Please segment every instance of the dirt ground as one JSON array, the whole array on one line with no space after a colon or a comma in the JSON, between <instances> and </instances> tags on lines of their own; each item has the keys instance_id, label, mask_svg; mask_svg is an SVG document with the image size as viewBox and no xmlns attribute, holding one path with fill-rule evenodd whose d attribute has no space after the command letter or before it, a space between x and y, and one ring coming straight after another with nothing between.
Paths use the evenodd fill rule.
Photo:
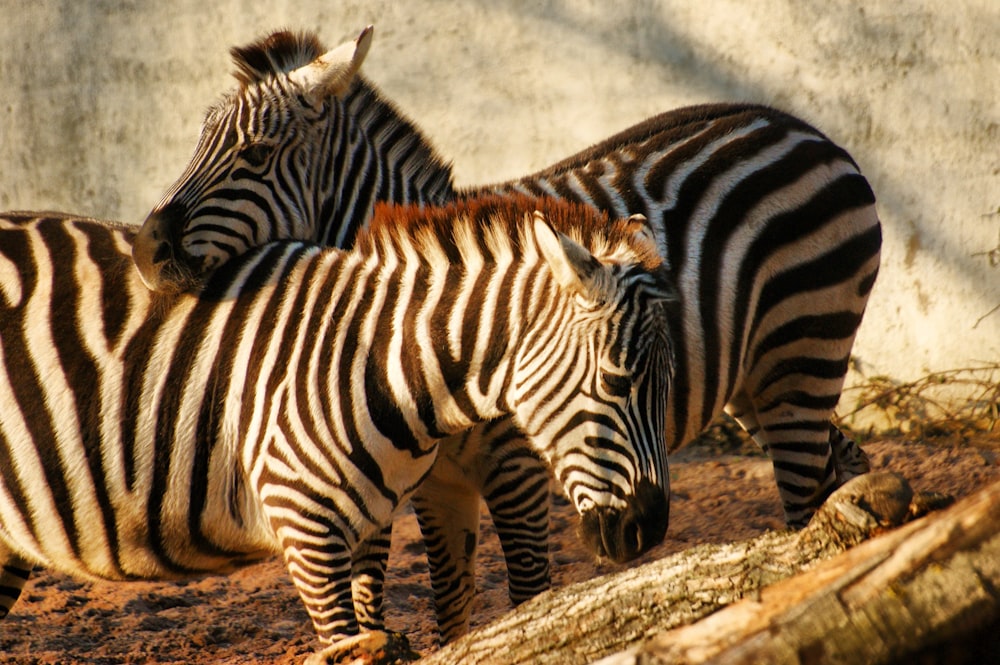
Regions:
<instances>
[{"instance_id":1,"label":"dirt ground","mask_svg":"<svg viewBox=\"0 0 1000 665\"><path fill-rule=\"evenodd\" d=\"M0 624L0 664L133 664L158 663L295 664L318 645L305 612L280 562L272 561L247 568L227 577L212 577L179 583L82 583L45 571L36 571L11 615ZM671 521L665 542L636 564L701 543L741 540L782 526L781 512L769 462L749 447L690 446L672 459ZM924 443L899 438L865 443L874 468L898 471L910 480L916 489L941 492L961 497L1000 479L1000 435L992 434L969 441L938 439ZM414 647L424 655L436 649L436 637L424 551L414 517L406 512L395 523L386 602L388 627L408 634ZM560 500L552 516L553 585L560 586L614 570L616 566L596 563L577 541L575 514ZM503 562L494 531L486 518L479 557L474 625L480 625L510 609Z\"/></svg>"}]
</instances>

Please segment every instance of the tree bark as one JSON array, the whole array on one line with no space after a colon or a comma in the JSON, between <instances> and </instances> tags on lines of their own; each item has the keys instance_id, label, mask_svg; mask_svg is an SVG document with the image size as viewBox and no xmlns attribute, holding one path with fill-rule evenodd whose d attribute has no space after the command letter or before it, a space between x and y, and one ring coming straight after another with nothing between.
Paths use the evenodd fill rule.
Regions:
<instances>
[{"instance_id":1,"label":"tree bark","mask_svg":"<svg viewBox=\"0 0 1000 665\"><path fill-rule=\"evenodd\" d=\"M632 648L608 659L607 664L699 663L715 656L735 659L718 662L891 662L843 657L850 641L840 634L862 633L854 642L864 649L874 646L889 654L906 638L892 634L901 618L863 613L856 621L868 631L858 629L841 615L888 596L904 615L910 595L899 591L902 580L917 579L923 567L932 584L941 569L937 562L981 546L985 538L1000 531L1000 484L949 510L911 524L844 554L845 550L901 524L936 501L935 497L915 496L906 481L893 473L875 473L857 478L835 492L802 532L770 532L743 543L699 546L644 566L547 592L421 661L425 664L585 663ZM1000 588L1000 555L988 549L989 563L963 562L968 575L965 586L938 587L937 595L969 602L973 612L996 606L996 598L985 588ZM945 615L928 611L924 614L910 612L911 618L930 621L929 638L939 640L949 631ZM774 622L781 619L781 630L795 631L796 620L804 624L802 637L774 640ZM743 598L749 599L696 624L699 619ZM999 576L988 584L976 583L994 573ZM775 585L809 567L810 572ZM827 653L841 660L818 660ZM753 647L767 652L739 651Z\"/></svg>"}]
</instances>

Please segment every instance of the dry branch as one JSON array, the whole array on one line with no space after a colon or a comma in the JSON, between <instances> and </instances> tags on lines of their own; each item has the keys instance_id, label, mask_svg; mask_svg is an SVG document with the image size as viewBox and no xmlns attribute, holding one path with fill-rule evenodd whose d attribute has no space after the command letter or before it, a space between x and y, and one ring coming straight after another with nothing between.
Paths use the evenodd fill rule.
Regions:
<instances>
[{"instance_id":1,"label":"dry branch","mask_svg":"<svg viewBox=\"0 0 1000 665\"><path fill-rule=\"evenodd\" d=\"M905 480L893 473L874 473L856 479L833 494L805 531L797 532L771 532L746 542L723 545L702 545L632 570L565 587L542 595L421 661L426 665L444 664L587 663L642 641L655 634L690 623L740 599L757 595L761 588L794 575L810 564L834 556L889 527L902 524L910 513L913 494Z\"/></svg>"}]
</instances>

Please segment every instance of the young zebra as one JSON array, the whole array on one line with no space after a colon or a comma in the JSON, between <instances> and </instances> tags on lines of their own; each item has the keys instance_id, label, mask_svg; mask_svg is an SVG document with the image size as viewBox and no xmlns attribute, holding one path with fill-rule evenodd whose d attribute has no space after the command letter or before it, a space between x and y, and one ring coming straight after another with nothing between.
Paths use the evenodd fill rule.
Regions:
<instances>
[{"instance_id":1,"label":"young zebra","mask_svg":"<svg viewBox=\"0 0 1000 665\"><path fill-rule=\"evenodd\" d=\"M0 284L4 313L0 318L1 396L5 416L0 424L0 561L5 566L0 611L6 614L34 563L86 578L153 579L219 571L280 552L329 655L367 645L381 646L382 632L351 641L359 627L379 631L379 599L352 597L351 576L367 574L369 548L432 467L441 440L491 418L509 417L543 459L582 516L583 531L598 553L628 559L662 541L668 521L663 396L667 391L670 367L667 315L673 292L644 223L637 221L614 223L585 206L496 197L440 209L390 211L347 252L296 242L271 243L230 261L195 292L161 296L145 289L129 262L131 231L119 226L55 215L10 214L0 222Z\"/></svg>"},{"instance_id":2,"label":"young zebra","mask_svg":"<svg viewBox=\"0 0 1000 665\"><path fill-rule=\"evenodd\" d=\"M789 524L803 525L833 487L869 469L863 452L828 422L841 389L850 349L878 268L881 235L871 190L850 156L815 129L793 117L762 105L713 104L676 110L651 118L547 169L515 181L456 193L431 148L414 149L422 140L410 124L394 115L380 119L382 150L366 149L365 159L385 160L366 174L392 170L394 154L421 155L426 167L408 161L409 173L434 173L436 187L407 193L414 200L526 191L589 203L618 217L635 211L648 216L661 253L678 280L684 316L678 324L678 387L670 396L667 442L671 450L690 440L723 410L733 415L772 456ZM340 97L290 94L291 83L276 93L249 93L290 78L302 68L319 66L321 52L290 47L288 35L236 52L245 55L271 47L301 54L299 59L253 56L254 62L282 62L285 69L256 67L257 78L210 115L202 131L201 146L226 145L226 151L197 152L187 170L145 222L136 243L135 262L147 283L157 289L203 278L202 270L267 239L287 236L347 240L366 222L368 211L355 206L349 215L297 218L291 211L334 209L357 188L391 200L394 192L346 180L342 191L311 178L331 165L343 172L351 154L335 130L352 123L362 136L375 134L347 116L367 108L352 101L372 98L371 85L357 78ZM427 538L441 630L445 641L463 633L473 592L472 557L466 551L479 529L475 493L485 496L508 558L511 598L516 602L548 587L547 492L540 465L530 454L509 455L517 446L511 427L498 423L469 434L483 440L479 452L501 445L505 453L462 458L460 465L439 465L413 498ZM295 109L304 97L322 108L310 116L303 111L266 114L268 105ZM256 154L255 140L222 141L233 135L269 137L266 158ZM257 169L247 167L247 153L261 160ZM323 136L325 143L304 145L308 136ZM227 105L242 109L242 114L225 112ZM394 150L392 140L408 147Z\"/></svg>"}]
</instances>

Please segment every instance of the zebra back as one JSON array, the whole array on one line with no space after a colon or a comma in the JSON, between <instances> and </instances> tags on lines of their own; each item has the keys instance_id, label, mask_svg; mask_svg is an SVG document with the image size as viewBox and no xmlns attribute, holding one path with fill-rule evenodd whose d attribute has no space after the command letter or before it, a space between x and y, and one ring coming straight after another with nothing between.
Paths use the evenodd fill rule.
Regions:
<instances>
[{"instance_id":1,"label":"zebra back","mask_svg":"<svg viewBox=\"0 0 1000 665\"><path fill-rule=\"evenodd\" d=\"M481 196L483 192L539 194L586 203L615 215L639 213L648 217L661 253L678 284L684 311L678 356L678 381L688 389L674 392L671 400L670 437L673 448L694 437L736 392L753 358L747 357L765 313L782 305L783 298L852 279L856 287L829 303L831 318L815 324L850 346L878 268L881 233L870 186L849 154L802 120L761 105L712 104L679 109L649 119L549 168L513 181L461 191L460 196ZM802 304L784 316L795 321L816 308ZM785 283L764 284L768 275L784 275ZM811 260L814 273L805 270Z\"/></svg>"}]
</instances>

